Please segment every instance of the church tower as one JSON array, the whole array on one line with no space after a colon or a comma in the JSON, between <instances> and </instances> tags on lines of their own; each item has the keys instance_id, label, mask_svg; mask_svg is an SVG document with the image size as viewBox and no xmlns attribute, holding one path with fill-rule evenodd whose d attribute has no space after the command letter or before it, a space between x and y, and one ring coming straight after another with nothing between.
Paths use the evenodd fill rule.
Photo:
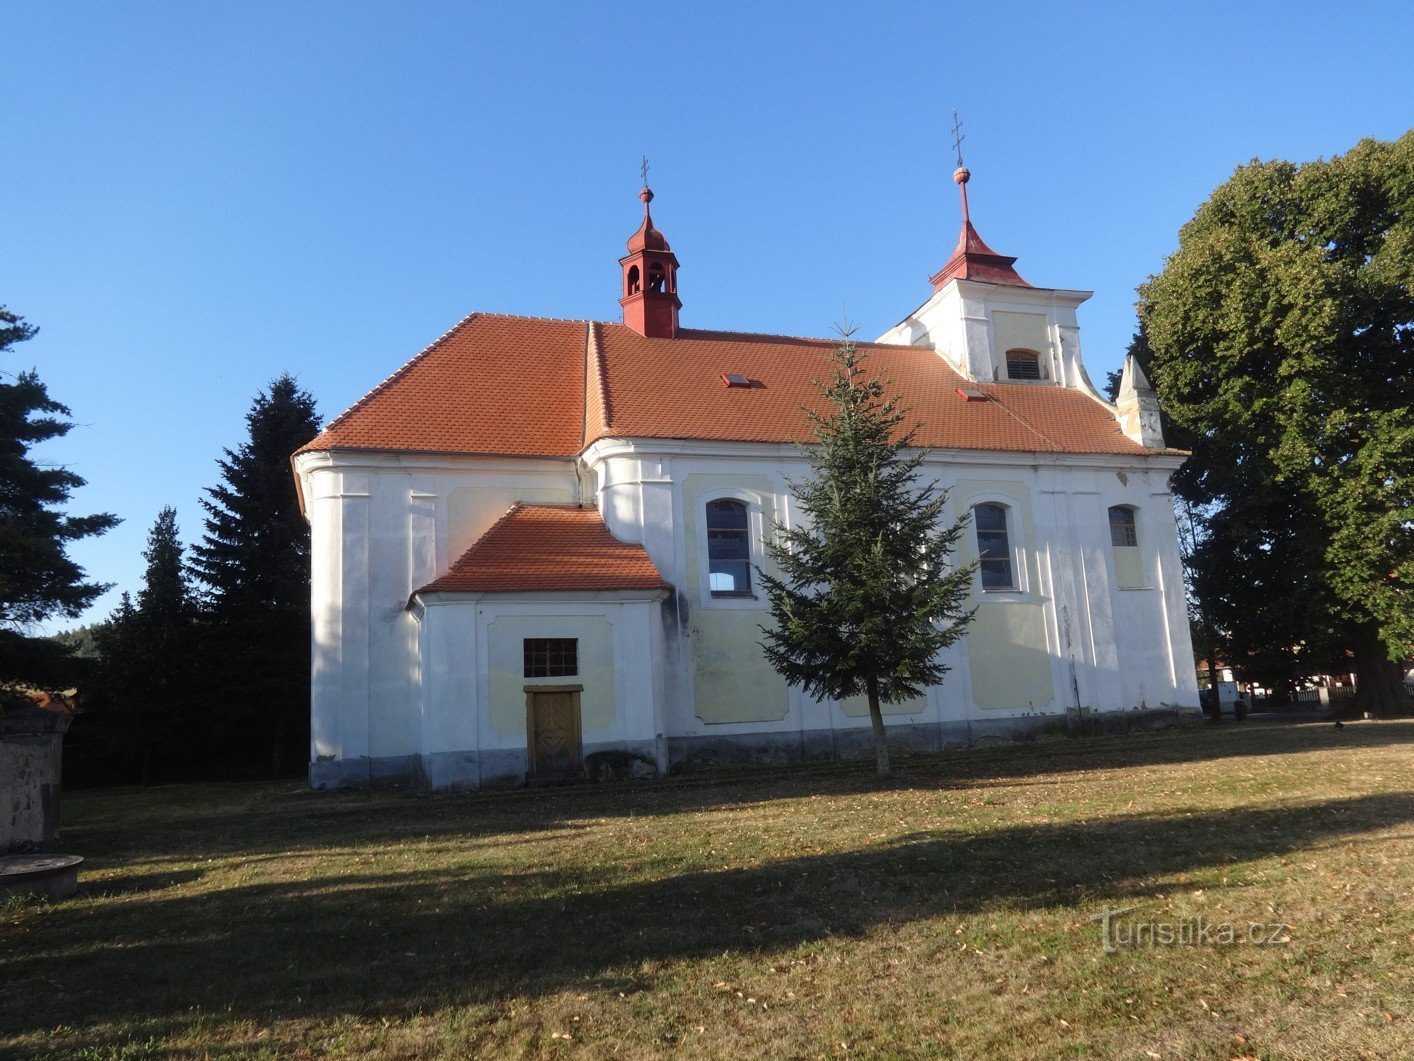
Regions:
<instances>
[{"instance_id":1,"label":"church tower","mask_svg":"<svg viewBox=\"0 0 1414 1061\"><path fill-rule=\"evenodd\" d=\"M1014 257L998 253L982 240L969 214L968 187L972 174L962 162L958 136L958 164L951 177L961 193L961 229L953 251L943 267L928 279L933 287L928 300L878 339L882 342L930 347L965 378L979 382L1002 382L1072 388L1104 401L1088 378L1081 359L1076 309L1092 295L1087 291L1035 287L1017 274Z\"/></svg>"},{"instance_id":2,"label":"church tower","mask_svg":"<svg viewBox=\"0 0 1414 1061\"><path fill-rule=\"evenodd\" d=\"M678 262L663 234L654 227L650 209L653 193L647 185L645 163L645 184L640 194L644 207L643 223L627 242L628 254L620 259L622 285L620 303L623 310L623 323L642 336L653 338L676 338L678 331L681 302L677 294Z\"/></svg>"}]
</instances>

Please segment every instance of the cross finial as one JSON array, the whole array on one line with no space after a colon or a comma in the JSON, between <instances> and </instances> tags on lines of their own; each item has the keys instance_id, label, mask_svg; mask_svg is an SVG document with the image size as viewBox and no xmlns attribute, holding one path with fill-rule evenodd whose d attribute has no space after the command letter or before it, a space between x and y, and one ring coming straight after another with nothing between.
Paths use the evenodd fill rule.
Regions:
<instances>
[{"instance_id":1,"label":"cross finial","mask_svg":"<svg viewBox=\"0 0 1414 1061\"><path fill-rule=\"evenodd\" d=\"M641 161L641 175L644 187L646 187L648 182L648 175L649 165L646 155L643 155Z\"/></svg>"},{"instance_id":2,"label":"cross finial","mask_svg":"<svg viewBox=\"0 0 1414 1061\"><path fill-rule=\"evenodd\" d=\"M962 143L966 138L961 132L962 126L956 108L952 108L953 120L953 125L952 129L953 133L954 146L957 158L957 166L962 168L963 164Z\"/></svg>"}]
</instances>

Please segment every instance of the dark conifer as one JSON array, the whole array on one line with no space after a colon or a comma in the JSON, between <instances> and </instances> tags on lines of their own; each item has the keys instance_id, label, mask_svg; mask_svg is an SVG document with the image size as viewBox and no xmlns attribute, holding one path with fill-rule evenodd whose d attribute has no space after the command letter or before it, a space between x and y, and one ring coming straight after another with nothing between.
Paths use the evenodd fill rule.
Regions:
<instances>
[{"instance_id":1,"label":"dark conifer","mask_svg":"<svg viewBox=\"0 0 1414 1061\"><path fill-rule=\"evenodd\" d=\"M49 397L46 387L32 370L12 375L0 380L0 700L20 686L59 688L70 682L68 648L53 639L29 636L32 626L58 614L74 619L108 586L87 580L83 569L67 555L69 543L110 530L118 521L113 515L69 516L62 507L85 481L67 469L37 462L30 453L34 447L71 431L68 408ZM38 330L0 305L0 354L31 338Z\"/></svg>"},{"instance_id":2,"label":"dark conifer","mask_svg":"<svg viewBox=\"0 0 1414 1061\"><path fill-rule=\"evenodd\" d=\"M204 540L192 548L192 568L206 587L212 642L208 672L211 703L228 725L239 727L247 738L259 739L268 750L270 771L281 774L307 744L309 719L309 527L301 513L290 465L290 454L316 435L320 426L313 398L285 373L256 397L247 416L249 439L218 462L224 481L208 490Z\"/></svg>"}]
</instances>

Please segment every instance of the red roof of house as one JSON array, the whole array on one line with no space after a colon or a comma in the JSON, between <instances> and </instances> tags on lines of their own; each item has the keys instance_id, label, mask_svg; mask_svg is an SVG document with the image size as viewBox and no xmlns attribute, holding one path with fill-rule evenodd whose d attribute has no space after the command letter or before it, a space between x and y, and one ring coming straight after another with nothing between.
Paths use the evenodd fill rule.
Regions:
<instances>
[{"instance_id":1,"label":"red roof of house","mask_svg":"<svg viewBox=\"0 0 1414 1061\"><path fill-rule=\"evenodd\" d=\"M816 380L828 378L834 340L683 329L675 339L646 338L620 324L472 314L333 421L300 452L341 449L569 458L602 437L730 441L793 442L809 438L801 406L823 408ZM1110 408L1072 388L1021 383L968 383L935 352L925 347L860 343L868 372L885 374L910 408L909 422L920 421L919 446L945 449L1144 455L1152 453L1123 435ZM966 384L981 390L987 401L965 401L956 390ZM723 374L747 376L752 386L724 386Z\"/></svg>"},{"instance_id":2,"label":"red roof of house","mask_svg":"<svg viewBox=\"0 0 1414 1061\"><path fill-rule=\"evenodd\" d=\"M669 588L643 547L614 538L595 509L570 505L514 504L445 574L416 592L490 592L654 590Z\"/></svg>"}]
</instances>

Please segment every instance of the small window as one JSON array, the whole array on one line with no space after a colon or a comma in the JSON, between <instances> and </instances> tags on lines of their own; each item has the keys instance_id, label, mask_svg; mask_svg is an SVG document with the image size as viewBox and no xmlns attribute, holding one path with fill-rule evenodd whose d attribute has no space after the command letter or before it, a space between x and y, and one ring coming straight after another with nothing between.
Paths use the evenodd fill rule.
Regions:
<instances>
[{"instance_id":1,"label":"small window","mask_svg":"<svg viewBox=\"0 0 1414 1061\"><path fill-rule=\"evenodd\" d=\"M661 293L665 290L666 278L666 273L663 265L655 262L649 266L648 281L648 291L655 293Z\"/></svg>"},{"instance_id":2,"label":"small window","mask_svg":"<svg viewBox=\"0 0 1414 1061\"><path fill-rule=\"evenodd\" d=\"M1006 363L1008 380L1038 380L1042 379L1041 367L1039 354L1034 351L1019 349L1014 349L1006 351Z\"/></svg>"},{"instance_id":3,"label":"small window","mask_svg":"<svg viewBox=\"0 0 1414 1061\"><path fill-rule=\"evenodd\" d=\"M574 676L578 674L577 657L577 638L526 638L524 642L524 677L531 678Z\"/></svg>"},{"instance_id":4,"label":"small window","mask_svg":"<svg viewBox=\"0 0 1414 1061\"><path fill-rule=\"evenodd\" d=\"M750 570L751 560L747 506L743 502L732 500L714 500L706 504L709 568L709 590L713 596L746 596L751 594Z\"/></svg>"},{"instance_id":5,"label":"small window","mask_svg":"<svg viewBox=\"0 0 1414 1061\"><path fill-rule=\"evenodd\" d=\"M981 504L974 509L974 518L983 590L1012 590L1016 588L1008 529L1007 508L998 504Z\"/></svg>"},{"instance_id":6,"label":"small window","mask_svg":"<svg viewBox=\"0 0 1414 1061\"><path fill-rule=\"evenodd\" d=\"M638 294L640 290L640 273L637 265L634 265L629 268L626 279L626 295Z\"/></svg>"},{"instance_id":7,"label":"small window","mask_svg":"<svg viewBox=\"0 0 1414 1061\"><path fill-rule=\"evenodd\" d=\"M1108 509L1109 523L1112 547L1137 547L1138 543L1134 509L1126 506L1115 506Z\"/></svg>"}]
</instances>

